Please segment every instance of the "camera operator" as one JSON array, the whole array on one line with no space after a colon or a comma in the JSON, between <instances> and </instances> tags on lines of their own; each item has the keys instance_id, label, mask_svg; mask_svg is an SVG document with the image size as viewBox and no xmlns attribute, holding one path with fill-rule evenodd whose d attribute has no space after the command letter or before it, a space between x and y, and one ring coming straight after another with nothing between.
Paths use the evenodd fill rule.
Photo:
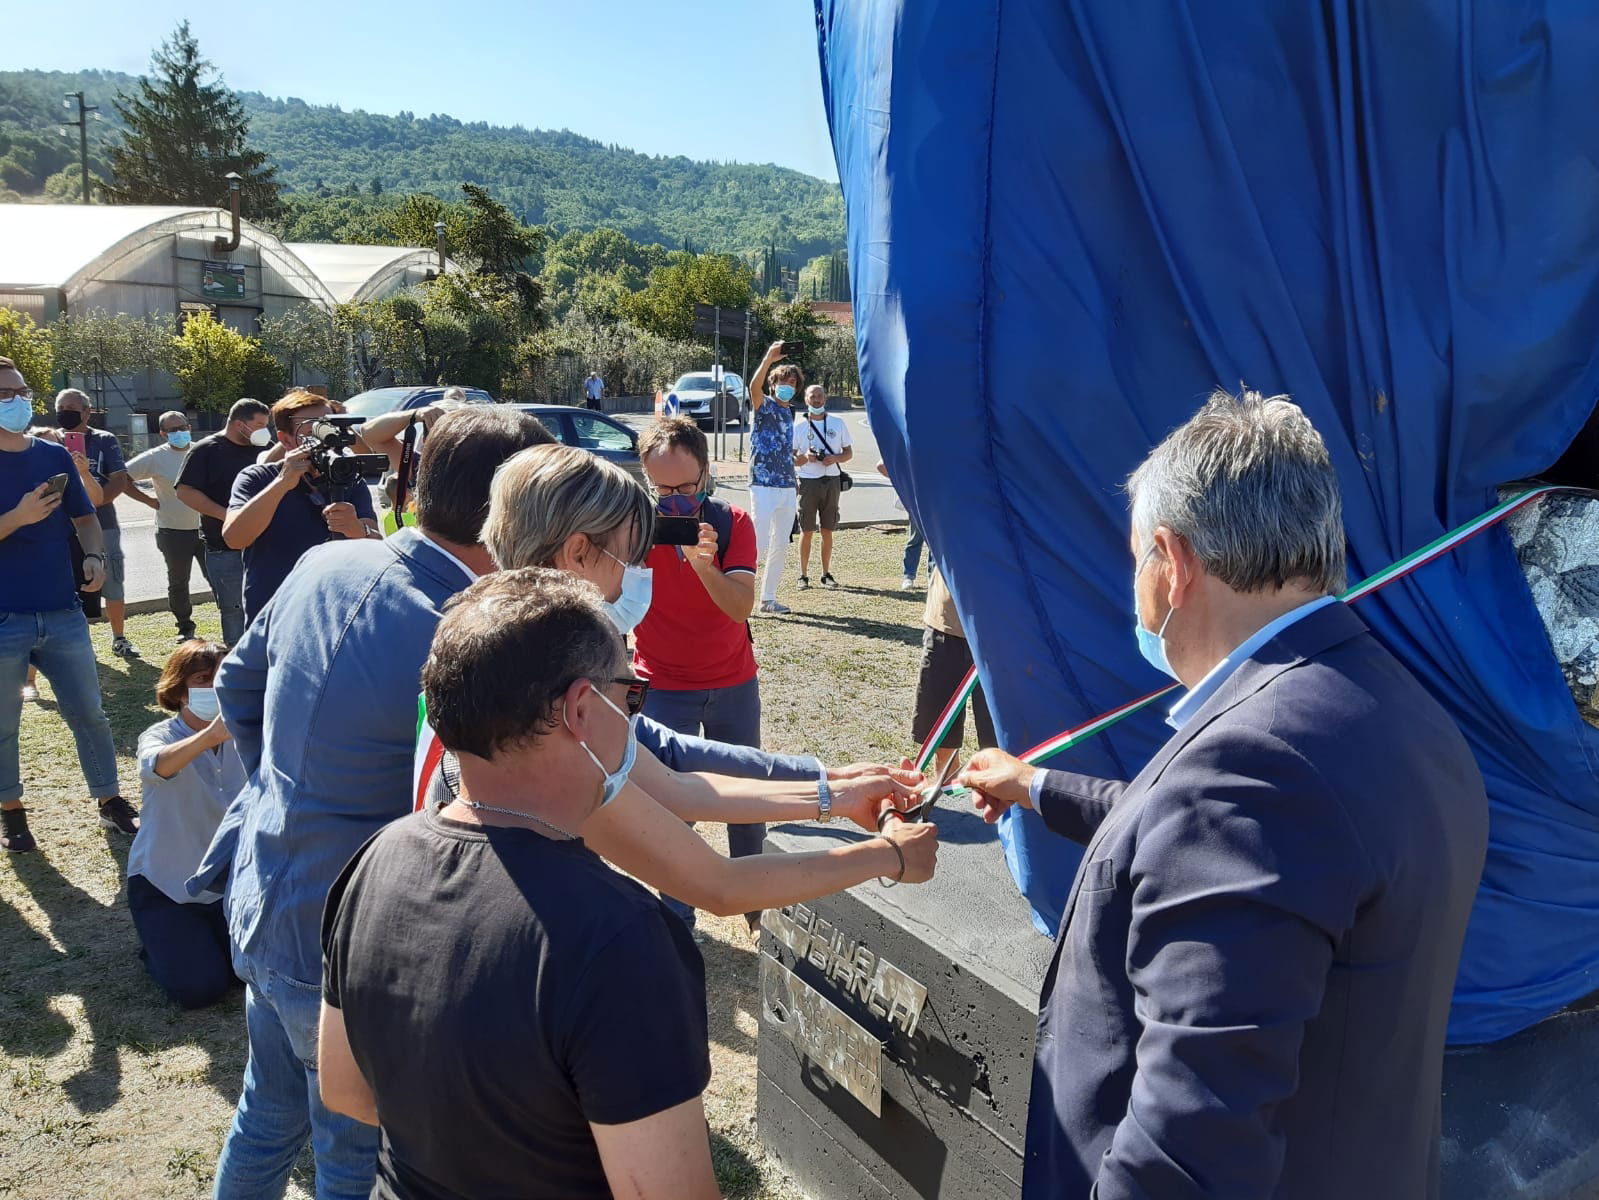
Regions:
<instances>
[{"instance_id":1,"label":"camera operator","mask_svg":"<svg viewBox=\"0 0 1599 1200\"><path fill-rule=\"evenodd\" d=\"M286 454L282 461L246 467L236 478L222 531L227 546L245 553L244 611L246 623L255 618L306 551L335 537L356 540L379 537L376 514L365 481L356 476L353 486L327 478L330 453L312 431L331 412L327 399L296 388L271 407L271 425Z\"/></svg>"}]
</instances>

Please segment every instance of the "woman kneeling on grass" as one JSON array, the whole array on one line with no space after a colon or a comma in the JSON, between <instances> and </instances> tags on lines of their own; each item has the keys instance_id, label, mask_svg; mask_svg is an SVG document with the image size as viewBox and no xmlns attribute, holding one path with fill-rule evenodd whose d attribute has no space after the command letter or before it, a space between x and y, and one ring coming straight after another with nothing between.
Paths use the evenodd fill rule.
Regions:
<instances>
[{"instance_id":1,"label":"woman kneeling on grass","mask_svg":"<svg viewBox=\"0 0 1599 1200\"><path fill-rule=\"evenodd\" d=\"M244 768L220 715L212 679L227 649L217 643L196 639L181 644L169 658L156 686L158 705L177 714L151 725L138 740L138 759L143 790L143 819L128 856L127 899L148 973L175 1004L190 1010L218 1003L237 982L232 969L227 924L219 897L192 901L183 887L208 847L225 810L245 782Z\"/></svg>"}]
</instances>

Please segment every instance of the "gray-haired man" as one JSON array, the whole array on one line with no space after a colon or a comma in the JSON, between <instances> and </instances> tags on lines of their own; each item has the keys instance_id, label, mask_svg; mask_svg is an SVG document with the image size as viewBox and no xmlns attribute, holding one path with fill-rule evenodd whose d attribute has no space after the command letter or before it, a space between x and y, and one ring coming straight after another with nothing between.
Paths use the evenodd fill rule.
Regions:
<instances>
[{"instance_id":1,"label":"gray-haired man","mask_svg":"<svg viewBox=\"0 0 1599 1200\"><path fill-rule=\"evenodd\" d=\"M1131 784L1032 768L996 750L979 751L963 775L990 821L1013 802L1035 808L1053 831L1089 845L1065 913L1042 997L1023 1181L1024 1198L1228 1200L1425 1200L1437 1196L1443 1036L1457 962L1486 847L1487 801L1474 759L1450 718L1337 598L1345 573L1340 494L1325 446L1303 413L1285 397L1215 394L1195 418L1171 434L1130 478L1136 633L1144 658L1188 688L1167 717L1175 735Z\"/></svg>"},{"instance_id":2,"label":"gray-haired man","mask_svg":"<svg viewBox=\"0 0 1599 1200\"><path fill-rule=\"evenodd\" d=\"M206 568L205 550L200 535L200 514L185 503L176 493L178 476L189 453L191 434L188 419L182 411L172 410L162 414L157 425L162 441L127 462L128 477L135 481L152 480L156 494L153 500L137 487L127 488L127 496L156 509L156 544L166 564L168 604L177 626L177 639L180 643L195 637L190 586L192 565L198 565L203 574Z\"/></svg>"}]
</instances>

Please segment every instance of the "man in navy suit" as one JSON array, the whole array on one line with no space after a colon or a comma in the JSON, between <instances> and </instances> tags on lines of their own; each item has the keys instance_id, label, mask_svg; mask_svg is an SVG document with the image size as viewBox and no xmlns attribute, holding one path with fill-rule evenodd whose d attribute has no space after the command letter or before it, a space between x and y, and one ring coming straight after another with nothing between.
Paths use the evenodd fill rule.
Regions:
<instances>
[{"instance_id":1,"label":"man in navy suit","mask_svg":"<svg viewBox=\"0 0 1599 1200\"><path fill-rule=\"evenodd\" d=\"M1240 400L1220 392L1152 453L1131 479L1136 633L1146 659L1188 687L1167 718L1176 733L1130 784L1029 767L1000 751L981 751L963 774L989 821L1013 803L1035 808L1053 831L1087 845L1042 990L1022 1195L1053 1200L1423 1200L1437 1196L1442 1052L1453 979L1485 851L1488 813L1482 780L1462 736L1444 711L1335 595L1345 583L1339 488L1323 442L1297 405L1247 392Z\"/></svg>"}]
</instances>

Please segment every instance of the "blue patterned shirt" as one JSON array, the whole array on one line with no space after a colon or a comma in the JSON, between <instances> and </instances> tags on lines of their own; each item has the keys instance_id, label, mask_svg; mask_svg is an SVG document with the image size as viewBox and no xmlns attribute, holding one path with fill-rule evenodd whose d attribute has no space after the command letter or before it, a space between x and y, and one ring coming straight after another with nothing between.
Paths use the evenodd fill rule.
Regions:
<instances>
[{"instance_id":1,"label":"blue patterned shirt","mask_svg":"<svg viewBox=\"0 0 1599 1200\"><path fill-rule=\"evenodd\" d=\"M768 397L755 412L750 440L751 450L751 485L757 487L796 488L796 478L792 444L794 417L792 409Z\"/></svg>"}]
</instances>

